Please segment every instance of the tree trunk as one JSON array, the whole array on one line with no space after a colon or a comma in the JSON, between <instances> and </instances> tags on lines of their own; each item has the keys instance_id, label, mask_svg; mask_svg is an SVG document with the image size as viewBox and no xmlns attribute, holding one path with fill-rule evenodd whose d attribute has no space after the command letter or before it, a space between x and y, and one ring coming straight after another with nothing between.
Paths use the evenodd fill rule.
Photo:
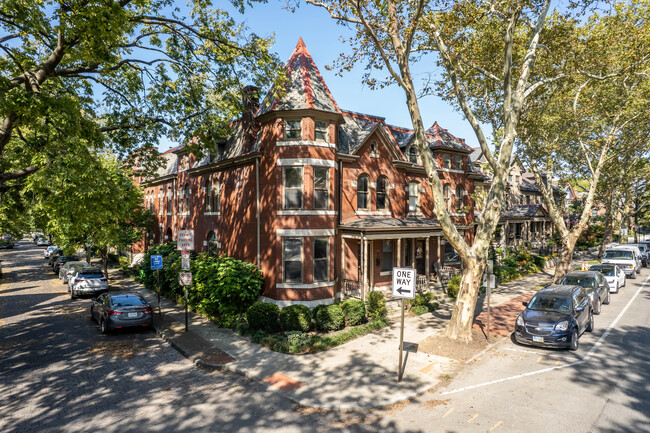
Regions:
<instances>
[{"instance_id":1,"label":"tree trunk","mask_svg":"<svg viewBox=\"0 0 650 433\"><path fill-rule=\"evenodd\" d=\"M101 255L103 267L104 275L107 279L107 281L109 276L108 273L108 248L102 248L101 251Z\"/></svg>"},{"instance_id":2,"label":"tree trunk","mask_svg":"<svg viewBox=\"0 0 650 433\"><path fill-rule=\"evenodd\" d=\"M606 215L604 231L603 238L602 242L599 248L598 257L599 259L603 257L606 245L612 242L613 226L613 217L612 213L611 208L608 208Z\"/></svg>"},{"instance_id":3,"label":"tree trunk","mask_svg":"<svg viewBox=\"0 0 650 433\"><path fill-rule=\"evenodd\" d=\"M91 248L90 246L86 246L85 250L86 254L86 260L89 266L90 264L91 266L91 262L92 256Z\"/></svg>"},{"instance_id":4,"label":"tree trunk","mask_svg":"<svg viewBox=\"0 0 650 433\"><path fill-rule=\"evenodd\" d=\"M577 240L577 236L576 237L573 233L565 238L562 242L562 248L559 255L558 259L556 262L554 277L553 279L554 283L558 283L571 269L571 265L573 257L573 253Z\"/></svg>"},{"instance_id":5,"label":"tree trunk","mask_svg":"<svg viewBox=\"0 0 650 433\"><path fill-rule=\"evenodd\" d=\"M456 301L453 308L451 319L448 323L443 335L451 339L467 342L472 341L472 329L474 318L475 308L478 296L483 270L478 261L472 261L471 265L465 267Z\"/></svg>"}]
</instances>

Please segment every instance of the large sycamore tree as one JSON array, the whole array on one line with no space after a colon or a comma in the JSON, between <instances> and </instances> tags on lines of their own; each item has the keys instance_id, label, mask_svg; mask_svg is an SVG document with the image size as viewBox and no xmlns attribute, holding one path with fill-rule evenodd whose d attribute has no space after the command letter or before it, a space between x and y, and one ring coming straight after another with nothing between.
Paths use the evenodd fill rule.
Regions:
<instances>
[{"instance_id":1,"label":"large sycamore tree","mask_svg":"<svg viewBox=\"0 0 650 433\"><path fill-rule=\"evenodd\" d=\"M357 0L304 0L311 4L326 8L332 17L353 28L357 33L349 40L353 55L340 59L341 70L349 69L357 62L363 62L370 72L365 79L371 85L397 84L403 91L413 124L415 139L433 194L434 209L445 237L457 251L463 263L464 271L457 299L445 333L449 338L469 341L480 284L488 253L501 214L510 162L522 115L531 96L542 88L564 78L568 66L562 60L567 48L563 43L566 38L574 38L568 29L575 25L571 19L571 12L582 15L586 10L568 7L562 12L551 13L551 0L469 1L381 0L372 2ZM473 129L493 176L487 195L487 205L476 221L476 232L473 244L469 245L457 230L445 208L441 183L426 140L424 124L419 106L420 91L436 91L462 112ZM417 87L413 77L413 65L417 61L421 67L426 61L429 71L442 70L434 86ZM536 63L541 58L556 59L556 67L541 72L536 70ZM492 138L498 152L493 152L484 129L485 124L492 126ZM379 73L386 75L379 82L373 77Z\"/></svg>"},{"instance_id":2,"label":"large sycamore tree","mask_svg":"<svg viewBox=\"0 0 650 433\"><path fill-rule=\"evenodd\" d=\"M3 0L0 4L0 193L21 186L20 180L77 152L110 148L122 157L139 148L144 156L156 156L152 149L163 136L183 142L199 135L204 143L227 134L229 122L238 117L241 108L241 90L245 85L270 86L279 74L281 64L269 51L272 40L258 37L237 22L210 0L190 0L180 11L173 0L74 0L62 2L50 0ZM256 0L230 0L241 11Z\"/></svg>"},{"instance_id":3,"label":"large sycamore tree","mask_svg":"<svg viewBox=\"0 0 650 433\"><path fill-rule=\"evenodd\" d=\"M639 176L639 161L646 157L650 149L647 138L650 133L650 25L650 6L645 0L615 4L611 13L603 16L594 15L583 25L576 28L575 39L566 61L575 63L575 71L571 76L536 93L523 118L519 136L522 144L519 152L534 172L541 189L553 223L561 239L561 252L555 268L554 280L559 281L569 271L576 242L588 226L599 190L608 190L600 197L606 204L608 224L611 230L611 211L619 189ZM585 193L580 215L571 227L567 226L561 204L554 202L551 186L541 181L543 171L549 179L556 178L566 183L583 185ZM607 182L600 188L603 176ZM550 63L541 67L553 67Z\"/></svg>"}]
</instances>

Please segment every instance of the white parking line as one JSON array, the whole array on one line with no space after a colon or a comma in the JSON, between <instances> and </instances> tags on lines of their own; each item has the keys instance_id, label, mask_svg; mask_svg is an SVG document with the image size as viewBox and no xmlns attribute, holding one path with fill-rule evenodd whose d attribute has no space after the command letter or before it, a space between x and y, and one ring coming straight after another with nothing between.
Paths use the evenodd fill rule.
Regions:
<instances>
[{"instance_id":1,"label":"white parking line","mask_svg":"<svg viewBox=\"0 0 650 433\"><path fill-rule=\"evenodd\" d=\"M559 355L549 353L545 353L540 351L535 351L519 349L509 348L504 348L504 350L515 352L519 352L524 353L537 355L547 357L553 357L558 358L567 359L571 361L576 361L581 360L575 356Z\"/></svg>"},{"instance_id":2,"label":"white parking line","mask_svg":"<svg viewBox=\"0 0 650 433\"><path fill-rule=\"evenodd\" d=\"M616 318L605 331L603 334L583 359L563 365L559 365L516 375L504 378L456 389L443 392L439 395L448 395L457 393L499 383L522 378L548 372L565 368L579 365L588 361L588 360L602 344L612 329L631 305L641 291L643 290L650 280L650 276L648 276L644 282L639 288Z\"/></svg>"}]
</instances>

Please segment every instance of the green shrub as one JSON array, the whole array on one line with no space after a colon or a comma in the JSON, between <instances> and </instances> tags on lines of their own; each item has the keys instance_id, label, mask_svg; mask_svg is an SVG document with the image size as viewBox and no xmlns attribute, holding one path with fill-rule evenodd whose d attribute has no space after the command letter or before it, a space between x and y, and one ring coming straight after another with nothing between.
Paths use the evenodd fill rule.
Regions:
<instances>
[{"instance_id":1,"label":"green shrub","mask_svg":"<svg viewBox=\"0 0 650 433\"><path fill-rule=\"evenodd\" d=\"M431 292L426 292L422 293L416 293L415 297L412 302L412 306L422 306L422 305L426 306L431 303L435 300L435 294Z\"/></svg>"},{"instance_id":2,"label":"green shrub","mask_svg":"<svg viewBox=\"0 0 650 433\"><path fill-rule=\"evenodd\" d=\"M256 330L262 330L270 332L276 332L279 328L279 308L277 305L269 303L255 302L247 311L246 315L248 323L251 329Z\"/></svg>"},{"instance_id":3,"label":"green shrub","mask_svg":"<svg viewBox=\"0 0 650 433\"><path fill-rule=\"evenodd\" d=\"M294 353L300 353L304 351L305 347L309 345L311 341L311 337L307 334L299 331L290 331L285 333L287 340L288 348L289 352Z\"/></svg>"},{"instance_id":4,"label":"green shrub","mask_svg":"<svg viewBox=\"0 0 650 433\"><path fill-rule=\"evenodd\" d=\"M514 257L507 257L503 259L502 262L503 267L517 267L518 264Z\"/></svg>"},{"instance_id":5,"label":"green shrub","mask_svg":"<svg viewBox=\"0 0 650 433\"><path fill-rule=\"evenodd\" d=\"M416 305L411 308L411 312L416 315L418 316L426 313L430 311L426 305Z\"/></svg>"},{"instance_id":6,"label":"green shrub","mask_svg":"<svg viewBox=\"0 0 650 433\"><path fill-rule=\"evenodd\" d=\"M288 306L282 309L279 317L281 329L285 331L298 331L305 332L309 331L311 325L312 315L310 309L304 305L297 304ZM291 341L288 342L291 346Z\"/></svg>"},{"instance_id":7,"label":"green shrub","mask_svg":"<svg viewBox=\"0 0 650 433\"><path fill-rule=\"evenodd\" d=\"M345 326L345 321L342 309L339 305L333 304L318 309L317 313L315 317L316 326L319 330L327 332L341 329Z\"/></svg>"},{"instance_id":8,"label":"green shrub","mask_svg":"<svg viewBox=\"0 0 650 433\"><path fill-rule=\"evenodd\" d=\"M450 279L448 284L447 287L447 295L452 298L456 299L459 290L462 277L460 276L455 276Z\"/></svg>"},{"instance_id":9,"label":"green shrub","mask_svg":"<svg viewBox=\"0 0 650 433\"><path fill-rule=\"evenodd\" d=\"M383 293L378 291L369 291L366 301L366 307L367 315L370 320L375 320L380 319L386 317L387 313L386 304Z\"/></svg>"},{"instance_id":10,"label":"green shrub","mask_svg":"<svg viewBox=\"0 0 650 433\"><path fill-rule=\"evenodd\" d=\"M356 299L348 299L339 304L343 312L346 326L355 326L361 324L365 319L366 312L364 303L360 300Z\"/></svg>"},{"instance_id":11,"label":"green shrub","mask_svg":"<svg viewBox=\"0 0 650 433\"><path fill-rule=\"evenodd\" d=\"M543 256L533 255L532 258L533 263L540 269L544 269L546 264L546 261Z\"/></svg>"}]
</instances>

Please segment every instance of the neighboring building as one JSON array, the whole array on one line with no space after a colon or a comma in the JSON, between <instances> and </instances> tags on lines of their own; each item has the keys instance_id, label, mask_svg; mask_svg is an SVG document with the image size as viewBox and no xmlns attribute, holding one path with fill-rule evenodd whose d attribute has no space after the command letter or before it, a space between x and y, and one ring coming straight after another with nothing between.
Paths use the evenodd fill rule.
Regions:
<instances>
[{"instance_id":1,"label":"neighboring building","mask_svg":"<svg viewBox=\"0 0 650 433\"><path fill-rule=\"evenodd\" d=\"M347 296L364 297L370 289L391 285L391 271L394 266L414 266L420 275L420 284L426 284L435 267L444 266L444 256L452 257L453 252L443 239L440 225L433 212L431 191L417 151L413 145L413 131L385 124L384 118L341 110L328 89L301 38L286 65L288 81L285 94L278 100L272 89L259 107L248 91L244 100L247 110L241 120L234 124L231 139L216 146L215 152L197 161L184 145L163 154L164 166L155 177L144 181L145 204L155 214L156 222L150 242L159 243L174 240L181 229L194 229L196 250L223 253L257 264L264 275L263 300L281 305L301 303L311 307ZM467 156L473 150L436 123L427 132L429 146L438 165L447 205L454 222L469 244L473 241L474 205L471 196L474 191L473 178L478 176Z\"/></svg>"}]
</instances>

